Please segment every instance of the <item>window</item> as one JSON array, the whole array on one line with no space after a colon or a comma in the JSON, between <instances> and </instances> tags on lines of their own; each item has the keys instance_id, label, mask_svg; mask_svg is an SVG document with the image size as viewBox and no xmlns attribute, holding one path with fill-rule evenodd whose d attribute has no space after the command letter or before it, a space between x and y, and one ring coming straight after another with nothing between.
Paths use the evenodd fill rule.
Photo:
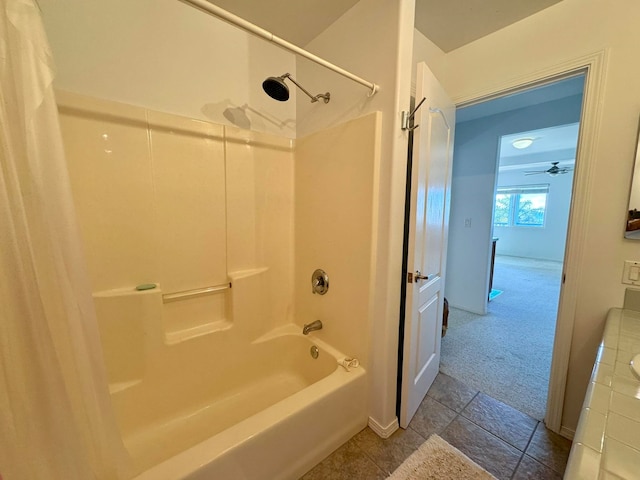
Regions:
<instances>
[{"instance_id":1,"label":"window","mask_svg":"<svg viewBox=\"0 0 640 480\"><path fill-rule=\"evenodd\" d=\"M496 194L494 212L494 226L500 226L504 227L513 226L543 227L544 224L549 184L543 185L532 185L520 186L498 187Z\"/></svg>"}]
</instances>

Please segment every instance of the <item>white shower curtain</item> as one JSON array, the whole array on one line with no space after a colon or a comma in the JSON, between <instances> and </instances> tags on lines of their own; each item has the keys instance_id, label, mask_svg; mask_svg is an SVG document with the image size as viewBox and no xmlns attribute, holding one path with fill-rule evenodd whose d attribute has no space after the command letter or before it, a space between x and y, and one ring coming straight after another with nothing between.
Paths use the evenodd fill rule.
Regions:
<instances>
[{"instance_id":1,"label":"white shower curtain","mask_svg":"<svg viewBox=\"0 0 640 480\"><path fill-rule=\"evenodd\" d=\"M76 225L52 84L54 73L51 55L35 0L0 0L0 477L4 480L75 480L127 478L129 460L117 430L111 406L90 287Z\"/></svg>"}]
</instances>

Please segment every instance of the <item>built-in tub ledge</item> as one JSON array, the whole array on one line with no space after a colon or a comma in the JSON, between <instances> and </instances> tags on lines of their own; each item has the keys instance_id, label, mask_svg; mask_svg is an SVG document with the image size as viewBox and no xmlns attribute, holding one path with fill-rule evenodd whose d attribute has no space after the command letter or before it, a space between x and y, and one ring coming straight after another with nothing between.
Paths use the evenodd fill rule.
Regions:
<instances>
[{"instance_id":1,"label":"built-in tub ledge","mask_svg":"<svg viewBox=\"0 0 640 480\"><path fill-rule=\"evenodd\" d=\"M292 323L289 323L273 329L269 331L265 334L255 339L252 343L255 344L266 342L272 339L285 335L293 335L301 333L302 327Z\"/></svg>"},{"instance_id":2,"label":"built-in tub ledge","mask_svg":"<svg viewBox=\"0 0 640 480\"><path fill-rule=\"evenodd\" d=\"M337 359L337 365L341 367L347 372L361 367L359 360L348 356L336 349L329 344L317 338L312 338L311 341L325 351ZM300 325L290 323L273 329L267 333L252 341L252 344L258 344L268 342L282 336L293 335L300 335L302 328Z\"/></svg>"},{"instance_id":3,"label":"built-in tub ledge","mask_svg":"<svg viewBox=\"0 0 640 480\"><path fill-rule=\"evenodd\" d=\"M166 332L165 335L165 339L164 343L169 346L176 345L180 343L206 335L214 333L229 330L233 324L230 320L220 320L213 322L207 323L188 328Z\"/></svg>"},{"instance_id":4,"label":"built-in tub ledge","mask_svg":"<svg viewBox=\"0 0 640 480\"><path fill-rule=\"evenodd\" d=\"M200 289L163 296L165 307L168 303L173 308L179 308L179 302L173 300L199 301L206 297L211 302L227 302L231 299L231 318L221 317L213 321L199 322L186 328L179 328L171 327L166 329L164 336L164 344L171 346L207 335L221 333L242 325L246 329L251 319L256 318L259 312L264 311L266 307L264 304L267 300L264 294L264 274L269 270L268 266L250 269L228 272L229 283L220 288ZM176 313L174 317L183 317L183 312ZM164 315L167 316L171 313L164 309ZM180 322L168 321L172 325ZM246 311L252 308L258 311Z\"/></svg>"},{"instance_id":5,"label":"built-in tub ledge","mask_svg":"<svg viewBox=\"0 0 640 480\"><path fill-rule=\"evenodd\" d=\"M127 295L134 295L139 296L150 295L154 295L163 294L159 284L152 284L156 287L139 290L134 286L117 288L106 290L97 291L92 293L93 298L104 298L119 297Z\"/></svg>"},{"instance_id":6,"label":"built-in tub ledge","mask_svg":"<svg viewBox=\"0 0 640 480\"><path fill-rule=\"evenodd\" d=\"M113 383L109 383L109 393L112 395L125 390L129 388L133 387L141 383L143 379L136 379L136 380Z\"/></svg>"},{"instance_id":7,"label":"built-in tub ledge","mask_svg":"<svg viewBox=\"0 0 640 480\"><path fill-rule=\"evenodd\" d=\"M234 271L235 272L229 272L228 275L232 282L232 286L234 281L257 275L264 273L270 269L267 267L260 267L258 268L250 269Z\"/></svg>"}]
</instances>

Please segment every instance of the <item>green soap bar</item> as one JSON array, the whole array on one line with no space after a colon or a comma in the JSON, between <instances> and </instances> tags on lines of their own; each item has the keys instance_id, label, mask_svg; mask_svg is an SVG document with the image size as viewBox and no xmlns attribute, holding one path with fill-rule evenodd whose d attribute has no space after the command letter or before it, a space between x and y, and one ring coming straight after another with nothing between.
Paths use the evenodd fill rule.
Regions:
<instances>
[{"instance_id":1,"label":"green soap bar","mask_svg":"<svg viewBox=\"0 0 640 480\"><path fill-rule=\"evenodd\" d=\"M148 290L156 288L156 284L143 284L136 286L136 290L140 291L144 290Z\"/></svg>"}]
</instances>

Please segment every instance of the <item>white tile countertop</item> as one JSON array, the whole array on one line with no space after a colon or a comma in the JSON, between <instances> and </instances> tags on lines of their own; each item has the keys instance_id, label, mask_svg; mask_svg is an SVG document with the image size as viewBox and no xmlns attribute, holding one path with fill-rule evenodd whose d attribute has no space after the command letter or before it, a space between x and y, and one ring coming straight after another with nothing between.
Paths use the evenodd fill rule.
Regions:
<instances>
[{"instance_id":1,"label":"white tile countertop","mask_svg":"<svg viewBox=\"0 0 640 480\"><path fill-rule=\"evenodd\" d=\"M602 342L600 346L578 424L564 478L565 480L588 479L623 479L627 480L640 479L640 379L635 376L630 365L631 359L640 352L640 311L628 309L614 308L609 311ZM628 302L625 298L625 307L629 304L635 307L634 302Z\"/></svg>"}]
</instances>

